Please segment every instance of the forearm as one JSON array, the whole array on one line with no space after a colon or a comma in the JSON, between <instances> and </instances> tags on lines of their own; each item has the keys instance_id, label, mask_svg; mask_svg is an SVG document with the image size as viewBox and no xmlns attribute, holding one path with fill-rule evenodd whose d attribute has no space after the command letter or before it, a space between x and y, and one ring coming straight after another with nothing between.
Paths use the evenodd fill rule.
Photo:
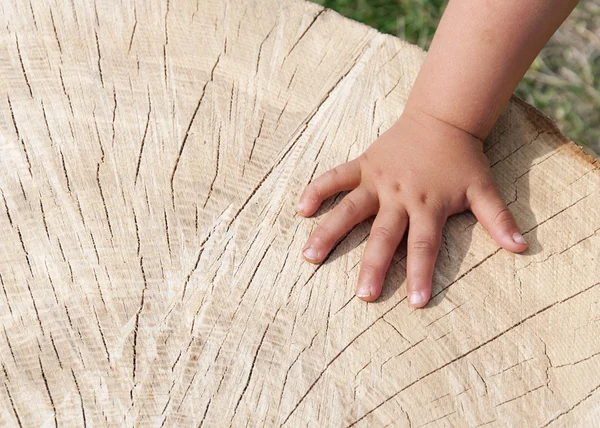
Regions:
<instances>
[{"instance_id":1,"label":"forearm","mask_svg":"<svg viewBox=\"0 0 600 428\"><path fill-rule=\"evenodd\" d=\"M463 130L483 140L490 131L521 78L544 45L577 4L575 0L450 0L439 26L426 59L417 78L406 106L406 111L419 111Z\"/></svg>"}]
</instances>

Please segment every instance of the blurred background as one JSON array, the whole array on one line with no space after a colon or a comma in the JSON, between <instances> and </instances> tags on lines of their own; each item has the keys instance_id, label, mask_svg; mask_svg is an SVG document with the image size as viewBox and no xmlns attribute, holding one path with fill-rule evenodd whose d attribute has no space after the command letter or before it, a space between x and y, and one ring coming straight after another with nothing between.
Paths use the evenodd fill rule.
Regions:
<instances>
[{"instance_id":1,"label":"blurred background","mask_svg":"<svg viewBox=\"0 0 600 428\"><path fill-rule=\"evenodd\" d=\"M536 107L556 121L562 132L572 140L600 155L600 0L581 0L574 12L556 33L534 62L516 90L517 95ZM418 45L427 50L448 0L312 0L346 16Z\"/></svg>"}]
</instances>

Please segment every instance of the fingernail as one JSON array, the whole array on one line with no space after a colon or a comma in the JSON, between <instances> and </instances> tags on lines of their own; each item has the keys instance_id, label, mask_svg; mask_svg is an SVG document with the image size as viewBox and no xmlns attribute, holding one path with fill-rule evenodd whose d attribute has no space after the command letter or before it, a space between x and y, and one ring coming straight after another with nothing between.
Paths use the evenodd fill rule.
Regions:
<instances>
[{"instance_id":1,"label":"fingernail","mask_svg":"<svg viewBox=\"0 0 600 428\"><path fill-rule=\"evenodd\" d=\"M357 291L356 292L356 296L360 298L367 298L371 296L371 293L370 288L368 285L364 285L360 287L359 287Z\"/></svg>"},{"instance_id":2,"label":"fingernail","mask_svg":"<svg viewBox=\"0 0 600 428\"><path fill-rule=\"evenodd\" d=\"M414 291L409 294L409 304L414 306L418 306L425 302L426 298L425 293L421 291Z\"/></svg>"},{"instance_id":3,"label":"fingernail","mask_svg":"<svg viewBox=\"0 0 600 428\"><path fill-rule=\"evenodd\" d=\"M517 232L513 234L513 241L519 244L527 244L527 242L523 236L518 232Z\"/></svg>"},{"instance_id":4,"label":"fingernail","mask_svg":"<svg viewBox=\"0 0 600 428\"><path fill-rule=\"evenodd\" d=\"M303 251L303 253L304 257L310 260L317 260L318 258L318 252L314 249L310 247Z\"/></svg>"},{"instance_id":5,"label":"fingernail","mask_svg":"<svg viewBox=\"0 0 600 428\"><path fill-rule=\"evenodd\" d=\"M296 206L296 211L299 212L303 211L304 210L304 206L303 203L298 203Z\"/></svg>"}]
</instances>

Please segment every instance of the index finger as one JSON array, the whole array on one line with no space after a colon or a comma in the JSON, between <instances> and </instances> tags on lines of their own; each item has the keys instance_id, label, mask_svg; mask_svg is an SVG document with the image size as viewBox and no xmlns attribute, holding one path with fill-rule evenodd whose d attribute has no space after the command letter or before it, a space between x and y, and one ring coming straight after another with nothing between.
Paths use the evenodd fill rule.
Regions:
<instances>
[{"instance_id":1,"label":"index finger","mask_svg":"<svg viewBox=\"0 0 600 428\"><path fill-rule=\"evenodd\" d=\"M357 159L351 161L337 166L321 175L311 182L305 189L296 208L299 214L306 216L310 216L315 213L323 201L329 197L335 194L343 191L352 190L358 187L361 181L361 173L359 163Z\"/></svg>"}]
</instances>

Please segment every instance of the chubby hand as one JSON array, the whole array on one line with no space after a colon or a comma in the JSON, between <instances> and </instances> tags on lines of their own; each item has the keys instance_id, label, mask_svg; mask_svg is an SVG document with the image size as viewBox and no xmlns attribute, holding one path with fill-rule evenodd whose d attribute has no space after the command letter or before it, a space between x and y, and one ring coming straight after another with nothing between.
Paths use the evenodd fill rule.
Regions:
<instances>
[{"instance_id":1,"label":"chubby hand","mask_svg":"<svg viewBox=\"0 0 600 428\"><path fill-rule=\"evenodd\" d=\"M470 209L482 225L500 246L512 252L523 252L527 247L514 218L501 198L491 173L481 140L464 131L425 114L405 111L398 121L356 159L337 166L318 177L307 186L300 199L297 210L300 215L308 217L314 214L325 199L342 191L350 191L321 221L309 238L303 250L304 259L312 263L319 263L324 260L337 241L355 225L376 215L361 263L356 292L357 296L366 301L374 301L379 297L390 262L409 225L407 248L407 293L409 304L415 307L425 307L431 296L433 271L441 243L443 226L449 216Z\"/></svg>"}]
</instances>

